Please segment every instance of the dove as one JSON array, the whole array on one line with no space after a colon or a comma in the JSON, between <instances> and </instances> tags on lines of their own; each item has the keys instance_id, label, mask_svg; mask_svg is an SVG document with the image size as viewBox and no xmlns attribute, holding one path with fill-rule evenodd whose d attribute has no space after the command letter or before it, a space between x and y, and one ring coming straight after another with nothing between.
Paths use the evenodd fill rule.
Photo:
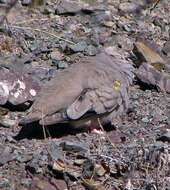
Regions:
<instances>
[{"instance_id":1,"label":"dove","mask_svg":"<svg viewBox=\"0 0 170 190\"><path fill-rule=\"evenodd\" d=\"M129 98L128 94L129 90L129 87L132 83L134 75L133 72L134 70L132 64L128 61L119 57L109 55L103 51L95 56L84 57L80 61L63 70L58 72L55 77L46 83L41 89L28 113L25 117L21 119L19 123L23 125L38 121L42 125L51 125L59 123L77 121L80 119L86 121L93 116L97 118L101 117L104 122L111 122L114 117L120 115L128 109L129 102Z\"/></svg>"}]
</instances>

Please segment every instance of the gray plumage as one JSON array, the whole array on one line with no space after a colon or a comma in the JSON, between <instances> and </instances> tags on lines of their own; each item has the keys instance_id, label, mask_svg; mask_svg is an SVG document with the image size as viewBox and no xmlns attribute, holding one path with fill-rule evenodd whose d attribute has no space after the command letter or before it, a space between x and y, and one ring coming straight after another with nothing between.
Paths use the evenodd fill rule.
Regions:
<instances>
[{"instance_id":1,"label":"gray plumage","mask_svg":"<svg viewBox=\"0 0 170 190\"><path fill-rule=\"evenodd\" d=\"M133 79L133 67L126 60L110 56L103 52L93 57L86 57L81 60L79 64L75 64L64 70L58 73L55 78L51 79L41 90L32 106L30 113L23 119L22 119L20 123L25 124L40 120L40 124L49 125L67 121L77 120L81 118L86 116L88 112L93 112L96 117L104 116L104 120L107 122L111 121L116 115L118 115L127 110L129 101L128 94L128 89Z\"/></svg>"}]
</instances>

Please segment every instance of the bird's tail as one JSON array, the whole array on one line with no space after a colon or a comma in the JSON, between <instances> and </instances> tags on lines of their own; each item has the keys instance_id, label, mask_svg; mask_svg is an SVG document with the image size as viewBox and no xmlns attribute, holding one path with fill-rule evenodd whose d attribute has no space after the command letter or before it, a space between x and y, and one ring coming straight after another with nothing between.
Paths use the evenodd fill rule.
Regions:
<instances>
[{"instance_id":1,"label":"bird's tail","mask_svg":"<svg viewBox=\"0 0 170 190\"><path fill-rule=\"evenodd\" d=\"M43 117L41 113L38 111L34 112L32 112L27 115L19 121L19 124L24 125L37 121L38 121Z\"/></svg>"}]
</instances>

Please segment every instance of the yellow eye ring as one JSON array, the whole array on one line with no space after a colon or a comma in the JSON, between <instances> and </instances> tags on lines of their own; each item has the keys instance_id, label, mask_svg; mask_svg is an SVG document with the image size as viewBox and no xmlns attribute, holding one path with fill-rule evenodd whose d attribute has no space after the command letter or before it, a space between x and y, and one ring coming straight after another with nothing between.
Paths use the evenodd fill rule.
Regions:
<instances>
[{"instance_id":1,"label":"yellow eye ring","mask_svg":"<svg viewBox=\"0 0 170 190\"><path fill-rule=\"evenodd\" d=\"M121 87L121 82L119 80L115 80L113 84L113 88L114 90L119 91Z\"/></svg>"}]
</instances>

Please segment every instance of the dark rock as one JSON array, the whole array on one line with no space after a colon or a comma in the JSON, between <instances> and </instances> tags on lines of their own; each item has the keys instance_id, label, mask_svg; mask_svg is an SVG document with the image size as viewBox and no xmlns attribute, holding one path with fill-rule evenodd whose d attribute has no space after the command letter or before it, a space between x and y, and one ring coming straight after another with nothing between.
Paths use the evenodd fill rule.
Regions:
<instances>
[{"instance_id":1,"label":"dark rock","mask_svg":"<svg viewBox=\"0 0 170 190\"><path fill-rule=\"evenodd\" d=\"M147 116L143 118L142 117L142 122L146 123L150 123L148 122L150 121L148 117Z\"/></svg>"},{"instance_id":2,"label":"dark rock","mask_svg":"<svg viewBox=\"0 0 170 190\"><path fill-rule=\"evenodd\" d=\"M119 11L124 14L133 13L137 13L139 14L142 10L146 8L151 4L154 2L151 0L146 0L148 1L142 0L144 1L124 2L120 3L119 7Z\"/></svg>"},{"instance_id":3,"label":"dark rock","mask_svg":"<svg viewBox=\"0 0 170 190\"><path fill-rule=\"evenodd\" d=\"M104 31L100 33L99 36L99 43L102 44L109 43L107 42L111 41L111 37L112 33L109 31Z\"/></svg>"},{"instance_id":4,"label":"dark rock","mask_svg":"<svg viewBox=\"0 0 170 190\"><path fill-rule=\"evenodd\" d=\"M53 61L53 63L56 67L57 65L57 69L64 69L68 67L68 63L64 61Z\"/></svg>"},{"instance_id":5,"label":"dark rock","mask_svg":"<svg viewBox=\"0 0 170 190\"><path fill-rule=\"evenodd\" d=\"M55 10L53 8L46 6L43 11L44 14L52 14L50 13L54 14L55 12Z\"/></svg>"},{"instance_id":6,"label":"dark rock","mask_svg":"<svg viewBox=\"0 0 170 190\"><path fill-rule=\"evenodd\" d=\"M111 21L111 13L109 11L103 10L99 10L101 11L95 11L92 15L92 21L91 19L92 23L96 24L97 22L97 25L102 24L103 24L107 21Z\"/></svg>"},{"instance_id":7,"label":"dark rock","mask_svg":"<svg viewBox=\"0 0 170 190\"><path fill-rule=\"evenodd\" d=\"M31 186L32 180L31 178L22 178L21 180L21 184L25 187L29 188Z\"/></svg>"},{"instance_id":8,"label":"dark rock","mask_svg":"<svg viewBox=\"0 0 170 190\"><path fill-rule=\"evenodd\" d=\"M62 52L66 51L67 47L67 43L65 42L60 42L60 45L59 46L62 51Z\"/></svg>"},{"instance_id":9,"label":"dark rock","mask_svg":"<svg viewBox=\"0 0 170 190\"><path fill-rule=\"evenodd\" d=\"M82 167L83 167L82 173L82 177L85 179L87 179L91 178L91 177L94 173L95 166L94 165L93 161L89 159L88 159L86 160L85 160Z\"/></svg>"},{"instance_id":10,"label":"dark rock","mask_svg":"<svg viewBox=\"0 0 170 190\"><path fill-rule=\"evenodd\" d=\"M29 46L29 50L32 52L34 52L39 49L39 44L36 42L32 42Z\"/></svg>"},{"instance_id":11,"label":"dark rock","mask_svg":"<svg viewBox=\"0 0 170 190\"><path fill-rule=\"evenodd\" d=\"M54 186L47 181L48 180L37 178L39 177L34 177L33 180L32 184L32 188L30 189L41 190L56 190L55 186Z\"/></svg>"},{"instance_id":12,"label":"dark rock","mask_svg":"<svg viewBox=\"0 0 170 190\"><path fill-rule=\"evenodd\" d=\"M24 36L25 40L34 40L35 38L33 33L28 30L24 31Z\"/></svg>"},{"instance_id":13,"label":"dark rock","mask_svg":"<svg viewBox=\"0 0 170 190\"><path fill-rule=\"evenodd\" d=\"M159 26L163 31L165 28L165 23L163 19L164 18L156 17L155 17L153 21L153 23L155 26Z\"/></svg>"},{"instance_id":14,"label":"dark rock","mask_svg":"<svg viewBox=\"0 0 170 190\"><path fill-rule=\"evenodd\" d=\"M57 4L55 11L55 13L60 15L63 14L74 14L82 10L80 9L82 8L79 3L75 2L72 2L64 0L62 2L61 0L59 4Z\"/></svg>"},{"instance_id":15,"label":"dark rock","mask_svg":"<svg viewBox=\"0 0 170 190\"><path fill-rule=\"evenodd\" d=\"M32 160L32 155L30 154L22 153L18 153L16 159L18 161L22 163L25 163L31 160Z\"/></svg>"},{"instance_id":16,"label":"dark rock","mask_svg":"<svg viewBox=\"0 0 170 190\"><path fill-rule=\"evenodd\" d=\"M1 146L0 149L0 156L1 154L0 159L0 166L1 166L9 162L10 161L14 160L16 157L16 156L13 152L11 148L7 146L5 147Z\"/></svg>"},{"instance_id":17,"label":"dark rock","mask_svg":"<svg viewBox=\"0 0 170 190\"><path fill-rule=\"evenodd\" d=\"M6 138L6 141L12 143L16 143L15 139L10 135L9 134Z\"/></svg>"},{"instance_id":18,"label":"dark rock","mask_svg":"<svg viewBox=\"0 0 170 190\"><path fill-rule=\"evenodd\" d=\"M85 50L85 54L91 56L93 56L97 54L98 52L97 48L95 46L91 45L89 45Z\"/></svg>"},{"instance_id":19,"label":"dark rock","mask_svg":"<svg viewBox=\"0 0 170 190\"><path fill-rule=\"evenodd\" d=\"M22 0L21 3L23 6L27 6L31 4L32 2L32 0Z\"/></svg>"},{"instance_id":20,"label":"dark rock","mask_svg":"<svg viewBox=\"0 0 170 190\"><path fill-rule=\"evenodd\" d=\"M5 4L9 1L6 0L0 0L0 4Z\"/></svg>"},{"instance_id":21,"label":"dark rock","mask_svg":"<svg viewBox=\"0 0 170 190\"><path fill-rule=\"evenodd\" d=\"M159 141L166 142L170 143L170 130L168 130L166 131L156 139Z\"/></svg>"},{"instance_id":22,"label":"dark rock","mask_svg":"<svg viewBox=\"0 0 170 190\"><path fill-rule=\"evenodd\" d=\"M164 53L168 56L170 56L170 41L169 39L166 43L165 41L164 47L162 49L163 53Z\"/></svg>"},{"instance_id":23,"label":"dark rock","mask_svg":"<svg viewBox=\"0 0 170 190\"><path fill-rule=\"evenodd\" d=\"M0 188L4 189L5 188L10 187L10 181L9 180L5 178L1 178L0 184Z\"/></svg>"},{"instance_id":24,"label":"dark rock","mask_svg":"<svg viewBox=\"0 0 170 190\"><path fill-rule=\"evenodd\" d=\"M78 152L82 152L86 153L87 152L89 147L87 146L88 145L80 142L75 142L63 141L65 142L61 142L60 145L63 149L63 151L67 151Z\"/></svg>"},{"instance_id":25,"label":"dark rock","mask_svg":"<svg viewBox=\"0 0 170 190\"><path fill-rule=\"evenodd\" d=\"M48 79L50 79L54 77L57 73L57 70L53 68L51 70L50 68L48 72L47 73Z\"/></svg>"},{"instance_id":26,"label":"dark rock","mask_svg":"<svg viewBox=\"0 0 170 190\"><path fill-rule=\"evenodd\" d=\"M125 13L134 12L139 9L139 5L135 3L129 2L123 2L125 3L120 3L119 8L120 12Z\"/></svg>"},{"instance_id":27,"label":"dark rock","mask_svg":"<svg viewBox=\"0 0 170 190\"><path fill-rule=\"evenodd\" d=\"M45 151L38 150L36 151L35 152L31 161L29 161L26 167L28 171L29 170L31 173L35 174L33 173L43 173L42 166L43 168L46 164L47 165L48 162L47 153L43 152Z\"/></svg>"},{"instance_id":28,"label":"dark rock","mask_svg":"<svg viewBox=\"0 0 170 190\"><path fill-rule=\"evenodd\" d=\"M87 43L85 41L81 41L76 44L74 45L69 45L69 47L71 50L72 51L75 53L79 52L83 52L87 47Z\"/></svg>"},{"instance_id":29,"label":"dark rock","mask_svg":"<svg viewBox=\"0 0 170 190\"><path fill-rule=\"evenodd\" d=\"M54 60L60 61L64 59L64 55L57 49L56 49L52 51L50 55L50 57L53 61Z\"/></svg>"},{"instance_id":30,"label":"dark rock","mask_svg":"<svg viewBox=\"0 0 170 190\"><path fill-rule=\"evenodd\" d=\"M60 145L60 142L51 141L48 146L49 153L52 159L55 160L59 160L57 159L62 160L64 159L64 156L62 148Z\"/></svg>"},{"instance_id":31,"label":"dark rock","mask_svg":"<svg viewBox=\"0 0 170 190\"><path fill-rule=\"evenodd\" d=\"M57 189L58 190L63 190L66 189L64 190L68 189L67 185L65 181L61 179L56 179L52 178L51 183L56 185Z\"/></svg>"}]
</instances>

